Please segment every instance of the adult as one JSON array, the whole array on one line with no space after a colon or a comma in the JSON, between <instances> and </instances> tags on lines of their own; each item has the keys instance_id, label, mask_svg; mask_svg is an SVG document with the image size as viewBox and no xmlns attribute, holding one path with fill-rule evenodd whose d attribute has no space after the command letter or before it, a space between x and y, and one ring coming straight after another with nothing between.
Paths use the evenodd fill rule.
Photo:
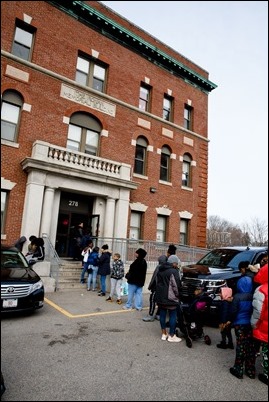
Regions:
<instances>
[{"instance_id":1,"label":"adult","mask_svg":"<svg viewBox=\"0 0 269 402\"><path fill-rule=\"evenodd\" d=\"M105 296L106 294L106 279L107 275L110 275L111 271L110 264L111 256L112 254L107 244L106 244L101 247L101 254L98 260L98 275L100 275L100 280L101 288L99 292L98 291L98 296Z\"/></svg>"},{"instance_id":2,"label":"adult","mask_svg":"<svg viewBox=\"0 0 269 402\"><path fill-rule=\"evenodd\" d=\"M160 266L157 276L156 293L156 302L160 310L160 322L162 334L161 339L163 340L167 340L170 342L180 342L182 339L176 336L175 331L176 331L177 315L177 308L179 304L179 297L181 285L178 266L180 261L176 255L170 255L165 263ZM166 326L166 320L167 312L169 315L169 334L167 333Z\"/></svg>"},{"instance_id":3,"label":"adult","mask_svg":"<svg viewBox=\"0 0 269 402\"><path fill-rule=\"evenodd\" d=\"M147 263L145 259L147 252L142 248L138 248L135 253L135 260L131 264L127 273L125 277L126 277L128 284L128 298L126 303L122 308L126 310L131 310L134 302L135 309L141 312L143 305L143 300L142 295L143 287L145 282L147 269Z\"/></svg>"},{"instance_id":4,"label":"adult","mask_svg":"<svg viewBox=\"0 0 269 402\"><path fill-rule=\"evenodd\" d=\"M256 288L255 293L254 291L252 306L253 304L253 312L251 318L251 323L253 330L253 337L259 341L260 341L262 357L263 359L263 372L258 375L259 380L268 386L268 264L265 264L258 272L254 279L260 286Z\"/></svg>"}]
</instances>

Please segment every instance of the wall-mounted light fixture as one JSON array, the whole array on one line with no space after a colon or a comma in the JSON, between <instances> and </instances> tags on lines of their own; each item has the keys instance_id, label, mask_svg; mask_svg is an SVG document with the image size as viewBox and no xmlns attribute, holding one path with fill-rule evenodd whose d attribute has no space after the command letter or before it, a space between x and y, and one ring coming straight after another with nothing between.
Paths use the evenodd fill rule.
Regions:
<instances>
[{"instance_id":1,"label":"wall-mounted light fixture","mask_svg":"<svg viewBox=\"0 0 269 402\"><path fill-rule=\"evenodd\" d=\"M152 193L156 193L157 189L154 187L150 187L150 192Z\"/></svg>"}]
</instances>

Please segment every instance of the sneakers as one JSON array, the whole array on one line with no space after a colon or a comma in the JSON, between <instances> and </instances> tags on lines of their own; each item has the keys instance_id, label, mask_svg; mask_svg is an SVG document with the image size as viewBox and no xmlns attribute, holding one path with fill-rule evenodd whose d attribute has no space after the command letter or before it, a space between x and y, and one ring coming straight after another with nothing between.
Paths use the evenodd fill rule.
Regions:
<instances>
[{"instance_id":1,"label":"sneakers","mask_svg":"<svg viewBox=\"0 0 269 402\"><path fill-rule=\"evenodd\" d=\"M175 335L171 336L169 335L167 340L169 341L167 342L177 342L177 343L182 341L183 340Z\"/></svg>"},{"instance_id":2,"label":"sneakers","mask_svg":"<svg viewBox=\"0 0 269 402\"><path fill-rule=\"evenodd\" d=\"M106 293L101 292L97 294L99 295L97 296L106 296Z\"/></svg>"},{"instance_id":3,"label":"sneakers","mask_svg":"<svg viewBox=\"0 0 269 402\"><path fill-rule=\"evenodd\" d=\"M160 321L160 315L155 315L155 317L154 318L159 321Z\"/></svg>"},{"instance_id":4,"label":"sneakers","mask_svg":"<svg viewBox=\"0 0 269 402\"><path fill-rule=\"evenodd\" d=\"M268 376L264 375L266 374L261 373L258 375L258 379L265 384L268 385Z\"/></svg>"},{"instance_id":5,"label":"sneakers","mask_svg":"<svg viewBox=\"0 0 269 402\"><path fill-rule=\"evenodd\" d=\"M222 349L226 349L227 347L227 345L225 343L221 342L215 346L218 346L216 347Z\"/></svg>"},{"instance_id":6,"label":"sneakers","mask_svg":"<svg viewBox=\"0 0 269 402\"><path fill-rule=\"evenodd\" d=\"M237 370L233 367L230 368L230 373L234 376L239 379L242 379L243 377L243 375L240 375Z\"/></svg>"},{"instance_id":7,"label":"sneakers","mask_svg":"<svg viewBox=\"0 0 269 402\"><path fill-rule=\"evenodd\" d=\"M255 373L253 372L247 371L246 369L245 373L247 376L248 377L251 379L255 379Z\"/></svg>"},{"instance_id":8,"label":"sneakers","mask_svg":"<svg viewBox=\"0 0 269 402\"><path fill-rule=\"evenodd\" d=\"M109 296L106 300L106 301L113 302L112 298Z\"/></svg>"},{"instance_id":9,"label":"sneakers","mask_svg":"<svg viewBox=\"0 0 269 402\"><path fill-rule=\"evenodd\" d=\"M161 340L166 341L168 338L168 334L162 334L161 339Z\"/></svg>"},{"instance_id":10,"label":"sneakers","mask_svg":"<svg viewBox=\"0 0 269 402\"><path fill-rule=\"evenodd\" d=\"M155 320L156 319L152 316L148 315L148 316L142 318L143 321L147 322L151 322Z\"/></svg>"},{"instance_id":11,"label":"sneakers","mask_svg":"<svg viewBox=\"0 0 269 402\"><path fill-rule=\"evenodd\" d=\"M121 305L122 304L122 300L121 299L117 299L116 303L117 301L117 304Z\"/></svg>"},{"instance_id":12,"label":"sneakers","mask_svg":"<svg viewBox=\"0 0 269 402\"><path fill-rule=\"evenodd\" d=\"M122 309L127 310L132 310L132 307L123 306Z\"/></svg>"},{"instance_id":13,"label":"sneakers","mask_svg":"<svg viewBox=\"0 0 269 402\"><path fill-rule=\"evenodd\" d=\"M136 308L137 311L142 311L142 308Z\"/></svg>"},{"instance_id":14,"label":"sneakers","mask_svg":"<svg viewBox=\"0 0 269 402\"><path fill-rule=\"evenodd\" d=\"M234 347L233 343L228 343L227 346L227 348L232 349L234 349Z\"/></svg>"}]
</instances>

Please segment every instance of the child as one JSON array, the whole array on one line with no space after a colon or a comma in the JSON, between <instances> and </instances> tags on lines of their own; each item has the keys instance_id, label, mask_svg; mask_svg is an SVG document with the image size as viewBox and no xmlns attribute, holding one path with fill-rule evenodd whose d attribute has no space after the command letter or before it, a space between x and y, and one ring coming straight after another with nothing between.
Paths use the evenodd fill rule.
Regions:
<instances>
[{"instance_id":1,"label":"child","mask_svg":"<svg viewBox=\"0 0 269 402\"><path fill-rule=\"evenodd\" d=\"M110 280L111 284L110 294L106 301L112 302L113 300L113 296L116 290L117 300L117 304L122 304L121 297L121 289L122 279L124 276L124 265L121 259L119 258L121 257L119 253L114 253L113 258L113 260L111 272L111 276Z\"/></svg>"},{"instance_id":2,"label":"child","mask_svg":"<svg viewBox=\"0 0 269 402\"><path fill-rule=\"evenodd\" d=\"M225 287L221 288L221 300L222 300L220 308L220 322L219 326L220 330L221 338L222 339L220 343L216 345L218 348L225 349L227 348L234 349L234 348L231 329L231 309L232 303L231 305L232 297L232 289L228 287ZM226 345L226 337L228 342Z\"/></svg>"}]
</instances>

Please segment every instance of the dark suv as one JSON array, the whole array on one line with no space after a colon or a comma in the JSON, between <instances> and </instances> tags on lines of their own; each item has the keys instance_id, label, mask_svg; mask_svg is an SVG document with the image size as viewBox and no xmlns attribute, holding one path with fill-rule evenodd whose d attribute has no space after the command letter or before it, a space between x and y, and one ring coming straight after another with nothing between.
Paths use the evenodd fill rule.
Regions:
<instances>
[{"instance_id":1,"label":"dark suv","mask_svg":"<svg viewBox=\"0 0 269 402\"><path fill-rule=\"evenodd\" d=\"M40 277L29 264L23 254L15 247L9 247L1 245L1 313L23 311L33 311L42 307L43 307L44 295L44 286Z\"/></svg>"},{"instance_id":2,"label":"dark suv","mask_svg":"<svg viewBox=\"0 0 269 402\"><path fill-rule=\"evenodd\" d=\"M194 290L198 287L202 287L212 298L212 304L210 310L210 314L218 314L218 310L220 299L220 288L224 286L232 287L234 293L236 289L236 284L241 274L238 268L238 264L242 261L248 261L252 265L259 263L265 254L268 254L268 247L221 247L210 251L196 263L182 267L182 300L187 303L192 301L194 297Z\"/></svg>"}]
</instances>

